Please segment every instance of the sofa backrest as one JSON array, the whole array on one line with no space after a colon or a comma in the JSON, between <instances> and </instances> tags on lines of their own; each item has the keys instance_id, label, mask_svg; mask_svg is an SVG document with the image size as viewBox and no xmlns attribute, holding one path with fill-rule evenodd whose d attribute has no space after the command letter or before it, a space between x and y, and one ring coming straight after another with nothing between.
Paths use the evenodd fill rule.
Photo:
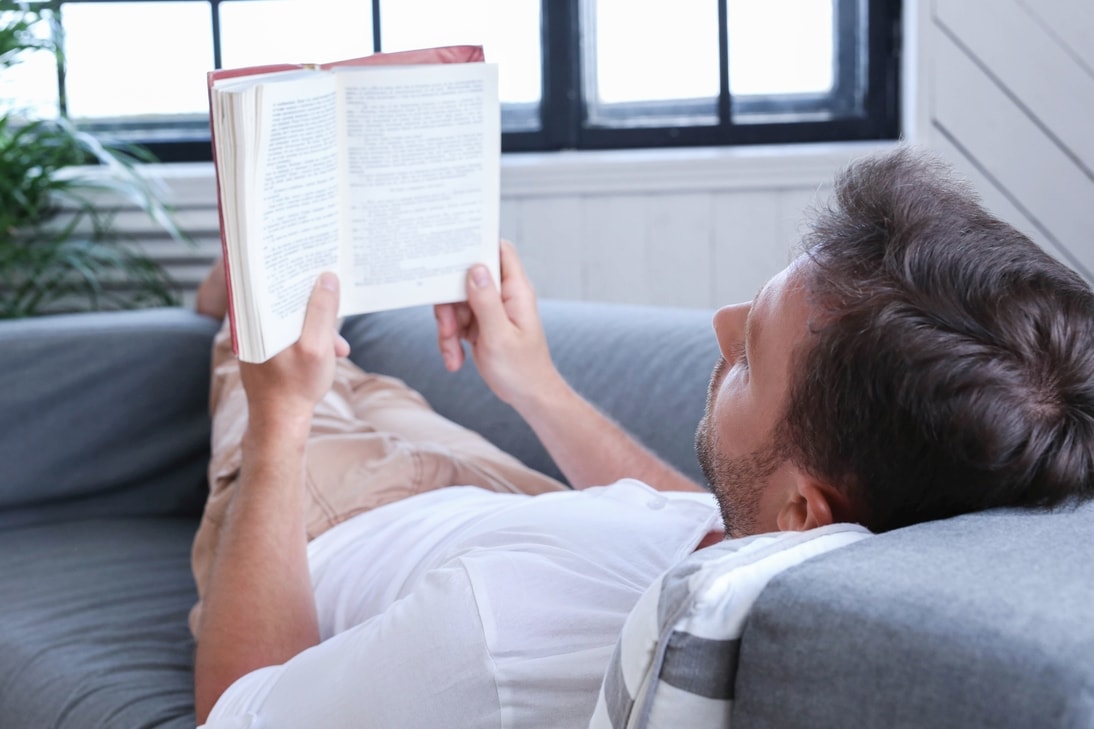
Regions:
<instances>
[{"instance_id":1,"label":"sofa backrest","mask_svg":"<svg viewBox=\"0 0 1094 729\"><path fill-rule=\"evenodd\" d=\"M139 311L79 314L0 322L0 464L0 527L103 515L156 514L198 515L205 499L209 430L207 410L210 348L218 323L183 309L156 309ZM544 301L540 308L557 365L573 385L657 453L697 480L702 480L694 455L694 432L703 411L708 377L717 353L707 311ZM531 466L561 476L540 443L513 410L492 396L471 364L455 375L443 370L431 308L423 307L352 317L342 330L353 346L353 358L369 370L400 377L422 392L440 413L478 431Z\"/></svg>"},{"instance_id":2,"label":"sofa backrest","mask_svg":"<svg viewBox=\"0 0 1094 729\"><path fill-rule=\"evenodd\" d=\"M709 311L691 309L541 300L540 309L554 361L571 385L653 451L699 483L704 483L694 452L694 434L704 410L709 377L718 354ZM439 413L477 431L530 466L561 479L559 471L526 424L507 405L495 399L470 363L455 375L445 370L437 348L435 327L431 308L418 308L364 315L347 320L342 330L352 347L351 358L370 371L397 376L422 393Z\"/></svg>"},{"instance_id":3,"label":"sofa backrest","mask_svg":"<svg viewBox=\"0 0 1094 729\"><path fill-rule=\"evenodd\" d=\"M207 410L210 348L216 322L181 309L157 309L140 311L65 315L0 322L0 464L0 527L102 515L153 514L199 514L204 501L209 434Z\"/></svg>"}]
</instances>

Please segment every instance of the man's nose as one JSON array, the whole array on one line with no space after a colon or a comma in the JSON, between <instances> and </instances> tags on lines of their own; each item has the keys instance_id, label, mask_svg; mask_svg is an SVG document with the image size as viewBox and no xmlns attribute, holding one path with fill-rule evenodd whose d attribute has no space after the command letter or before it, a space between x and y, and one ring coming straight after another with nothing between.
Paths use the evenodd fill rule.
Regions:
<instances>
[{"instance_id":1,"label":"man's nose","mask_svg":"<svg viewBox=\"0 0 1094 729\"><path fill-rule=\"evenodd\" d=\"M752 305L752 301L724 306L716 311L713 318L713 326L719 346L727 360L731 361L743 343L747 318Z\"/></svg>"}]
</instances>

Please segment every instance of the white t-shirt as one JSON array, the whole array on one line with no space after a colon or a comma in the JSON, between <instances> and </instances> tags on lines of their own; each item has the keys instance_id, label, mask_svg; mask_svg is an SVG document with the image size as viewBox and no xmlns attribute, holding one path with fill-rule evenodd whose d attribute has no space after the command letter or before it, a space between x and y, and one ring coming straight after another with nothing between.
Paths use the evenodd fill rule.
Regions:
<instances>
[{"instance_id":1,"label":"white t-shirt","mask_svg":"<svg viewBox=\"0 0 1094 729\"><path fill-rule=\"evenodd\" d=\"M595 705L603 674L628 612L646 588L665 570L693 551L702 538L719 524L718 511L710 494L659 493L638 481L625 480L609 486L534 496L498 494L473 487L455 487L429 492L362 514L328 531L308 546L322 642L281 665L262 668L238 679L216 703L206 729L305 727L396 727L406 729L448 727L586 727Z\"/></svg>"}]
</instances>

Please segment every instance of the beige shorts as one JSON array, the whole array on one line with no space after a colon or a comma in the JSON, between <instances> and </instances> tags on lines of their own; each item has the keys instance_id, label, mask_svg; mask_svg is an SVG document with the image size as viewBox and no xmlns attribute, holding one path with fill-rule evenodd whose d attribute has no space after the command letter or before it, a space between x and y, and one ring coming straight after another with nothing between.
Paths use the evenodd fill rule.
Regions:
<instances>
[{"instance_id":1,"label":"beige shorts","mask_svg":"<svg viewBox=\"0 0 1094 729\"><path fill-rule=\"evenodd\" d=\"M309 540L358 513L419 493L453 485L474 485L500 492L534 494L567 489L562 483L527 467L474 432L452 422L434 412L422 396L398 379L366 373L348 360L339 360L332 389L316 407L305 455L306 521ZM241 441L247 422L247 405L226 325L214 340L210 402L212 430L209 476L210 492L192 550L192 566L199 598L190 615L190 629L195 634L201 603L224 517L233 492L241 462Z\"/></svg>"}]
</instances>

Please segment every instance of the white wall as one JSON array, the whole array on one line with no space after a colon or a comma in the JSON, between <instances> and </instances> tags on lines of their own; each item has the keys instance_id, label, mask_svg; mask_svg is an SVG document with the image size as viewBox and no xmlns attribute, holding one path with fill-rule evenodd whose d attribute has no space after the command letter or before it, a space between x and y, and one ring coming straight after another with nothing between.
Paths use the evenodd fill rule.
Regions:
<instances>
[{"instance_id":1,"label":"white wall","mask_svg":"<svg viewBox=\"0 0 1094 729\"><path fill-rule=\"evenodd\" d=\"M916 8L914 41L908 50L915 56L918 74L912 130L914 138L939 152L973 182L990 208L1091 280L1094 269L1094 0L922 0Z\"/></svg>"},{"instance_id":2,"label":"white wall","mask_svg":"<svg viewBox=\"0 0 1094 729\"><path fill-rule=\"evenodd\" d=\"M516 242L541 296L703 307L746 299L788 260L788 252L798 239L803 208L823 197L834 172L855 157L881 145L848 144L766 148L698 149L511 155L503 160L501 233ZM1094 0L905 0L905 136L937 150L974 183L989 206L1063 260L1087 273L1094 265ZM195 251L147 234L148 227L134 215L122 219L185 285L194 286L218 249L214 188L210 165L169 165L162 168L178 204L182 221L199 241Z\"/></svg>"}]
</instances>

